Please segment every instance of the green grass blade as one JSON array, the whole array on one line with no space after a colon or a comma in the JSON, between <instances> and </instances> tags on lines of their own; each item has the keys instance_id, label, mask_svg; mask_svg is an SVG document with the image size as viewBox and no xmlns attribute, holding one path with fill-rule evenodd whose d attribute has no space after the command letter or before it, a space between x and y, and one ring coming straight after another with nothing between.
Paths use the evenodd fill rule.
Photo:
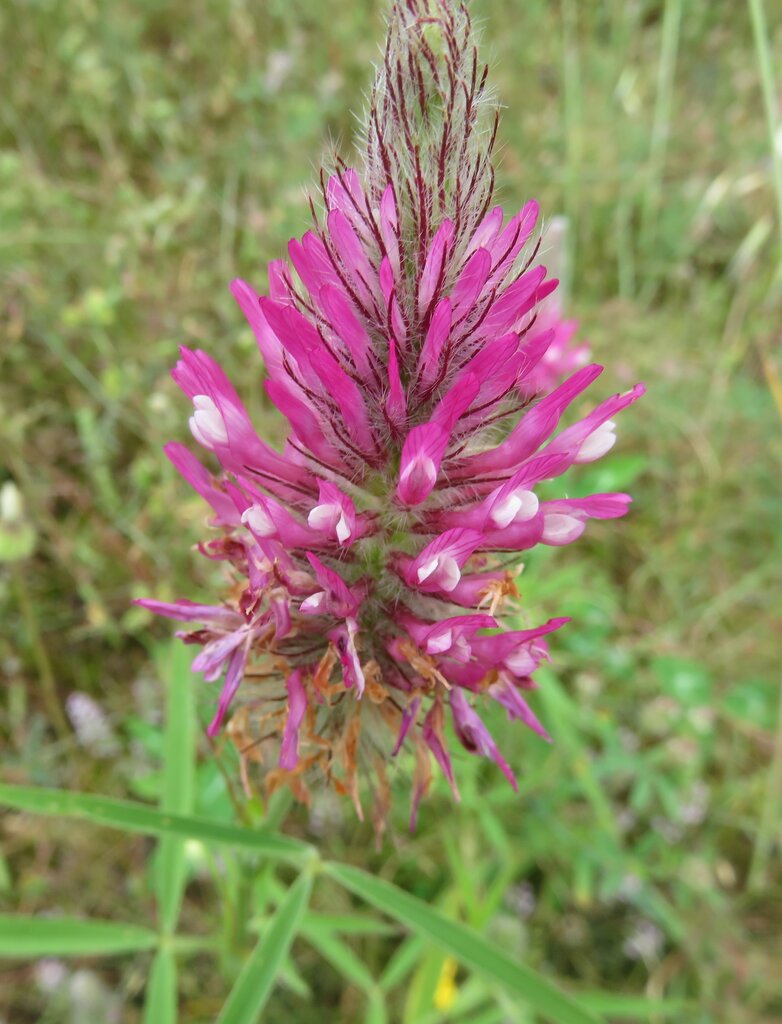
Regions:
<instances>
[{"instance_id":1,"label":"green grass blade","mask_svg":"<svg viewBox=\"0 0 782 1024\"><path fill-rule=\"evenodd\" d=\"M242 848L274 859L298 864L311 856L315 849L302 841L265 832L220 823L198 817L172 814L132 801L114 799L57 789L0 784L0 805L43 815L86 820L98 825L149 835L174 835Z\"/></svg>"},{"instance_id":2,"label":"green grass blade","mask_svg":"<svg viewBox=\"0 0 782 1024\"><path fill-rule=\"evenodd\" d=\"M31 917L18 915L0 914L0 957L7 959L35 959L47 956L104 956L148 950L156 947L159 940L154 932L139 926L105 921L49 917Z\"/></svg>"},{"instance_id":3,"label":"green grass blade","mask_svg":"<svg viewBox=\"0 0 782 1024\"><path fill-rule=\"evenodd\" d=\"M387 882L351 866L328 863L323 869L347 889L457 958L466 967L480 972L483 976L521 998L554 1024L596 1024L598 1017L580 1006L537 972L515 961L502 950L458 921L451 920L416 897Z\"/></svg>"},{"instance_id":4,"label":"green grass blade","mask_svg":"<svg viewBox=\"0 0 782 1024\"><path fill-rule=\"evenodd\" d=\"M370 972L363 962L350 946L333 934L318 929L310 930L305 921L301 931L302 937L308 942L349 982L366 993L373 991L376 986L375 980Z\"/></svg>"},{"instance_id":5,"label":"green grass blade","mask_svg":"<svg viewBox=\"0 0 782 1024\"><path fill-rule=\"evenodd\" d=\"M261 938L243 968L218 1019L218 1024L253 1024L258 1020L271 992L306 910L312 886L313 877L310 871L304 871L291 887L276 911L265 934Z\"/></svg>"},{"instance_id":6,"label":"green grass blade","mask_svg":"<svg viewBox=\"0 0 782 1024\"><path fill-rule=\"evenodd\" d=\"M195 771L195 720L193 702L193 686L188 652L184 645L178 643L168 648L167 669L168 685L166 723L164 749L164 775L161 807L163 811L186 815L193 811ZM156 877L156 888L162 931L168 935L174 931L179 915L186 880L185 841L178 836L166 835L162 838L158 854Z\"/></svg>"},{"instance_id":7,"label":"green grass blade","mask_svg":"<svg viewBox=\"0 0 782 1024\"><path fill-rule=\"evenodd\" d=\"M595 992L585 993L581 997L584 1005L598 1012L629 1021L635 1020L646 1022L653 1017L664 1018L689 1012L694 1014L697 1008L691 1001L684 999L649 999L641 996L623 995L614 995L610 993Z\"/></svg>"},{"instance_id":8,"label":"green grass blade","mask_svg":"<svg viewBox=\"0 0 782 1024\"><path fill-rule=\"evenodd\" d=\"M674 84L679 44L682 14L682 0L665 0L663 16L660 54L658 63L657 88L652 128L646 187L640 217L640 253L648 259L654 242L657 217L663 192L663 175L666 161L668 141L673 121L673 106Z\"/></svg>"},{"instance_id":9,"label":"green grass blade","mask_svg":"<svg viewBox=\"0 0 782 1024\"><path fill-rule=\"evenodd\" d=\"M311 912L306 915L306 929L308 934L315 931L345 935L378 936L391 936L400 934L398 926L368 915L346 914L333 914L318 912Z\"/></svg>"},{"instance_id":10,"label":"green grass blade","mask_svg":"<svg viewBox=\"0 0 782 1024\"><path fill-rule=\"evenodd\" d=\"M143 1024L176 1024L177 1016L177 975L175 958L171 949L165 947L159 949L153 961L150 975L147 985L144 1012Z\"/></svg>"},{"instance_id":11,"label":"green grass blade","mask_svg":"<svg viewBox=\"0 0 782 1024\"><path fill-rule=\"evenodd\" d=\"M577 714L577 707L553 672L544 666L537 677L541 685L541 699L545 708L546 720L557 723L557 750L561 752L591 808L602 832L618 846L621 841L615 814L611 804L596 776L579 724L580 720Z\"/></svg>"},{"instance_id":12,"label":"green grass blade","mask_svg":"<svg viewBox=\"0 0 782 1024\"><path fill-rule=\"evenodd\" d=\"M774 190L776 199L780 252L780 266L782 266L782 156L777 139L779 119L772 47L772 36L769 30L763 0L749 0L749 5L763 97L772 166Z\"/></svg>"},{"instance_id":13,"label":"green grass blade","mask_svg":"<svg viewBox=\"0 0 782 1024\"><path fill-rule=\"evenodd\" d=\"M379 980L379 985L383 991L389 991L402 982L414 969L425 954L426 944L422 936L414 934L406 938L396 949L387 962Z\"/></svg>"}]
</instances>

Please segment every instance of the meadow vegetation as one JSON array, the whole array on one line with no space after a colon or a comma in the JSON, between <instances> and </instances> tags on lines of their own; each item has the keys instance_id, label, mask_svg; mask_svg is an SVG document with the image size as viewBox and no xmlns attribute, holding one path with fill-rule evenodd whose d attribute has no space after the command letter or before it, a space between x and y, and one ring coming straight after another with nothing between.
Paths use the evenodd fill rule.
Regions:
<instances>
[{"instance_id":1,"label":"meadow vegetation","mask_svg":"<svg viewBox=\"0 0 782 1024\"><path fill-rule=\"evenodd\" d=\"M278 442L283 424L264 399L253 338L226 286L237 274L263 288L266 263L308 227L307 193L329 139L346 157L383 30L381 0L191 0L123 2L38 0L2 6L0 80L0 485L6 482L0 527L0 644L3 781L149 801L255 827L271 819L333 861L364 867L472 927L573 995L597 1020L687 1024L771 1024L782 1019L782 721L780 717L781 443L780 232L759 66L748 6L699 0L474 0L496 89L508 109L501 124L500 198L511 210L535 196L546 217L569 217L566 300L605 371L599 398L644 380L649 394L621 418L619 442L610 460L571 472L570 495L627 489L636 501L627 519L595 525L573 548L536 550L520 578L521 622L565 613L574 619L555 639L536 705L555 742L550 746L492 713L489 723L522 781L517 798L494 766L457 754L462 804L439 782L412 835L406 831L409 763L398 764L397 808L381 846L347 803L318 795L310 808L243 797L231 744L204 739L215 691L186 673L186 659L169 644L170 629L130 601L211 594L209 572L188 548L200 538L204 510L159 451L166 440L187 440L188 405L168 376L180 342L205 348L227 367L264 436ZM190 840L182 847L84 824L9 810L2 817L0 912L85 917L146 925L178 918L165 880L186 881L177 941L156 962L159 980L176 960L181 1022L211 1022L274 909L289 898L290 868L255 852ZM330 877L315 880L310 910L265 1010L266 1022L529 1023L550 1019L354 899ZM7 959L0 968L0 1018L4 1023L142 1021L151 951L102 957ZM766 0L766 45L782 59L782 5ZM189 766L189 693L193 698L198 760ZM0 915L0 954L14 953L14 931ZM180 733L164 731L167 692Z\"/></svg>"}]
</instances>

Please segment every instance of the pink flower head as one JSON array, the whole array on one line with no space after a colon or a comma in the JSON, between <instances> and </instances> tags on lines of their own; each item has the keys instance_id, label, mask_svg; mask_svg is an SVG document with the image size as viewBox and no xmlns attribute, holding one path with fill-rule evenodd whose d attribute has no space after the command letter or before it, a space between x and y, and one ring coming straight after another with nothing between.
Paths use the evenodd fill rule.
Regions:
<instances>
[{"instance_id":1,"label":"pink flower head","mask_svg":"<svg viewBox=\"0 0 782 1024\"><path fill-rule=\"evenodd\" d=\"M516 779L481 716L492 701L545 739L548 735L531 707L532 675L548 654L546 637L565 623L564 618L525 630L506 628L518 615L509 556L540 544L561 547L579 538L591 521L624 516L631 498L624 494L557 496L551 484L570 468L605 457L617 439L617 416L644 392L641 385L583 412L582 397L603 368L586 362L586 349L570 347L572 325L562 320L552 293L557 284L537 260L538 206L531 201L510 218L492 202L495 117L475 55L467 6L459 0L399 0L392 9L386 53L369 106L361 171L339 165L322 179L323 214L270 270L266 295L237 280L231 288L258 341L269 398L289 423L282 452L261 441L235 389L209 354L183 349L173 375L191 402L190 430L212 467L208 470L179 443L166 449L174 465L211 507L213 535L200 549L225 565L233 584L220 604L141 602L159 614L199 624L184 639L201 647L193 668L222 685L210 733L218 733L231 710L228 732L247 760L261 764L269 788L287 782L303 800L316 777L326 779L361 808L359 778L406 749L414 751L413 820L436 764L459 796L445 722L448 707L460 747L494 762L515 788Z\"/></svg>"}]
</instances>

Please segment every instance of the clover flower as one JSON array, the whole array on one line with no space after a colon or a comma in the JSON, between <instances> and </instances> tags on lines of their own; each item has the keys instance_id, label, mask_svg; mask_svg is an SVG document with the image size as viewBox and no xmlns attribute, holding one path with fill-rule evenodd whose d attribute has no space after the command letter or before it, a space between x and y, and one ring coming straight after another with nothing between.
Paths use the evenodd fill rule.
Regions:
<instances>
[{"instance_id":1,"label":"clover flower","mask_svg":"<svg viewBox=\"0 0 782 1024\"><path fill-rule=\"evenodd\" d=\"M231 289L254 332L266 368L265 392L291 425L282 453L260 440L240 399L219 365L206 352L183 349L172 376L192 402L191 433L221 469L215 476L179 442L165 448L172 463L211 507L213 532L200 551L227 566L232 588L216 603L140 601L155 613L195 624L183 638L201 647L192 668L222 686L208 734L217 735L233 710L227 730L242 754L243 771L259 762L268 790L287 783L305 801L316 778L350 796L361 816L360 776L371 780L375 821L381 829L391 800L385 765L405 747L415 752L411 824L431 780L432 756L459 798L445 726L450 715L454 737L468 752L493 760L515 789L516 777L480 716L490 700L546 739L530 701L535 668L548 657L547 638L568 620L559 617L531 628L502 630L503 614L518 596L508 559L539 544L561 546L577 540L591 520L624 516L630 499L625 493L541 500L535 487L606 454L615 442L614 417L644 391L641 386L607 399L558 433L561 417L603 370L588 364L542 395L537 374L564 329L552 308L539 318L541 304L557 285L536 262L538 206L532 201L507 220L494 199L492 157L498 118L475 47L467 7L447 0L399 0L391 10L387 44L370 99L359 172L340 162L321 179L322 211L313 206L314 226L269 267L267 294L235 280Z\"/></svg>"}]
</instances>

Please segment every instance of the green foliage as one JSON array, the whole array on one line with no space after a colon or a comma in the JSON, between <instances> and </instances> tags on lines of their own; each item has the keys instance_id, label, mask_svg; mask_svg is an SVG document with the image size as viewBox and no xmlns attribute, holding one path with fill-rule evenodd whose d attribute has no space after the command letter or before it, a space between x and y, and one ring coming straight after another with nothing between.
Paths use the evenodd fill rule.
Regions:
<instances>
[{"instance_id":1,"label":"green foliage","mask_svg":"<svg viewBox=\"0 0 782 1024\"><path fill-rule=\"evenodd\" d=\"M192 811L194 802L195 728L193 690L187 652L181 646L171 648L169 669L166 674L169 680L165 735L164 780L161 808L162 812L185 815ZM177 923L186 880L186 853L183 839L167 833L161 839L156 867L155 893L160 911L160 924L163 934L173 932Z\"/></svg>"},{"instance_id":2,"label":"green foliage","mask_svg":"<svg viewBox=\"0 0 782 1024\"><path fill-rule=\"evenodd\" d=\"M258 1020L268 999L282 964L289 950L305 911L312 887L312 871L305 871L289 889L276 911L266 932L259 941L255 950L248 959L232 990L220 1015L218 1024L251 1024Z\"/></svg>"},{"instance_id":3,"label":"green foliage","mask_svg":"<svg viewBox=\"0 0 782 1024\"><path fill-rule=\"evenodd\" d=\"M492 982L505 987L545 1015L546 1019L564 1024L595 1024L597 1018L579 1008L577 1004L565 997L539 976L488 943L481 935L446 917L420 900L359 869L343 865L330 865L327 869L329 874L351 891L401 922L457 958L468 967L480 971Z\"/></svg>"},{"instance_id":4,"label":"green foliage","mask_svg":"<svg viewBox=\"0 0 782 1024\"><path fill-rule=\"evenodd\" d=\"M63 819L82 819L132 832L139 832L152 835L186 837L233 846L247 847L259 854L296 863L311 849L308 845L297 840L257 830L251 831L205 819L173 814L124 800L116 800L57 790L47 790L0 784L0 799L8 806Z\"/></svg>"},{"instance_id":5,"label":"green foliage","mask_svg":"<svg viewBox=\"0 0 782 1024\"><path fill-rule=\"evenodd\" d=\"M1 915L0 920L0 956L16 958L37 958L49 956L73 956L96 955L105 956L147 950L155 947L158 937L150 930L134 926L110 922L60 918L31 918L18 915Z\"/></svg>"},{"instance_id":6,"label":"green foliage","mask_svg":"<svg viewBox=\"0 0 782 1024\"><path fill-rule=\"evenodd\" d=\"M177 970L173 951L165 946L156 951L151 967L146 989L144 1017L144 1024L175 1024L177 1017Z\"/></svg>"},{"instance_id":7,"label":"green foliage","mask_svg":"<svg viewBox=\"0 0 782 1024\"><path fill-rule=\"evenodd\" d=\"M206 347L227 364L265 437L278 442L281 426L263 397L254 342L225 288L235 274L264 285L262 265L309 225L304 192L326 138L349 156L353 119L381 33L381 1L134 3L38 0L0 7L0 301L5 313L0 359L0 627L3 853L0 862L0 953L18 960L3 976L0 1017L21 1024L109 1019L108 1010L81 1011L77 995L87 974L121 1004L122 1022L215 1021L235 983L243 1006L272 1024L369 1021L373 1024L542 1024L543 998L614 1024L771 1024L782 1017L779 963L782 766L778 630L782 536L779 513L780 398L779 158L774 146L782 13L770 0L740 4L474 0L503 104L500 198L509 208L534 195L547 215L570 216L569 302L605 371L598 398L645 379L650 393L623 418L611 458L573 471L568 494L628 489L635 503L626 521L594 525L574 548L531 552L520 580L519 626L564 613L574 620L552 640L553 665L531 698L554 741L551 746L494 713L487 722L521 777L517 798L492 766L460 754L460 806L438 785L412 837L405 830L410 766L401 760L394 779L396 810L381 850L373 852L371 828L319 794L309 809L244 796L233 748L204 742L215 691L189 676L184 648L151 655L147 637L171 635L130 598L209 595L213 581L187 548L200 537L203 509L159 453L165 440L186 438L186 408L167 376L180 342ZM102 746L69 728L64 701L76 691L97 701L111 742ZM302 906L315 849L329 863Z\"/></svg>"}]
</instances>

